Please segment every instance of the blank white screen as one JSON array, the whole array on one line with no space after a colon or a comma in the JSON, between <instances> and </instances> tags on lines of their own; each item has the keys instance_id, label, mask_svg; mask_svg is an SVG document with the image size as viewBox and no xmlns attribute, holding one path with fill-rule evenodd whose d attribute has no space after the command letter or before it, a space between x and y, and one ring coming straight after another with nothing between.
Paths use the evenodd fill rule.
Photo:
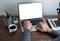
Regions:
<instances>
[{"instance_id":1,"label":"blank white screen","mask_svg":"<svg viewBox=\"0 0 60 41\"><path fill-rule=\"evenodd\" d=\"M42 17L42 2L38 3L34 3L24 4L19 4L19 12L20 20L29 19L35 18L39 18Z\"/></svg>"}]
</instances>

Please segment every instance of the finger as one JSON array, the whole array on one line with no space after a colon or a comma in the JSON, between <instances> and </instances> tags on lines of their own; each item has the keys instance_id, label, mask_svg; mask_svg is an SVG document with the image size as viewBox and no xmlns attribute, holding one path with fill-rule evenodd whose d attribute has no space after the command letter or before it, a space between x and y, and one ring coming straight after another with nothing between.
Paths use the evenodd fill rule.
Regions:
<instances>
[{"instance_id":1,"label":"finger","mask_svg":"<svg viewBox=\"0 0 60 41\"><path fill-rule=\"evenodd\" d=\"M43 23L41 22L39 22L37 26L41 27Z\"/></svg>"},{"instance_id":2,"label":"finger","mask_svg":"<svg viewBox=\"0 0 60 41\"><path fill-rule=\"evenodd\" d=\"M37 28L38 31L39 29L39 27L35 27Z\"/></svg>"},{"instance_id":3,"label":"finger","mask_svg":"<svg viewBox=\"0 0 60 41\"><path fill-rule=\"evenodd\" d=\"M31 22L27 20L25 21L24 22L24 23Z\"/></svg>"},{"instance_id":4,"label":"finger","mask_svg":"<svg viewBox=\"0 0 60 41\"><path fill-rule=\"evenodd\" d=\"M42 29L38 27L37 26L37 30L41 31Z\"/></svg>"},{"instance_id":5,"label":"finger","mask_svg":"<svg viewBox=\"0 0 60 41\"><path fill-rule=\"evenodd\" d=\"M31 24L30 21L24 21L24 23L22 24L26 25Z\"/></svg>"},{"instance_id":6,"label":"finger","mask_svg":"<svg viewBox=\"0 0 60 41\"><path fill-rule=\"evenodd\" d=\"M31 23L30 23L31 25L33 24Z\"/></svg>"},{"instance_id":7,"label":"finger","mask_svg":"<svg viewBox=\"0 0 60 41\"><path fill-rule=\"evenodd\" d=\"M36 27L36 28L39 27L39 29L42 29L42 25L39 25L39 23Z\"/></svg>"},{"instance_id":8,"label":"finger","mask_svg":"<svg viewBox=\"0 0 60 41\"><path fill-rule=\"evenodd\" d=\"M39 26L40 25L46 24L43 22L39 22Z\"/></svg>"},{"instance_id":9,"label":"finger","mask_svg":"<svg viewBox=\"0 0 60 41\"><path fill-rule=\"evenodd\" d=\"M38 24L36 27L40 27L42 26Z\"/></svg>"},{"instance_id":10,"label":"finger","mask_svg":"<svg viewBox=\"0 0 60 41\"><path fill-rule=\"evenodd\" d=\"M42 31L40 32L44 32L44 30L38 27L37 26L37 30Z\"/></svg>"},{"instance_id":11,"label":"finger","mask_svg":"<svg viewBox=\"0 0 60 41\"><path fill-rule=\"evenodd\" d=\"M24 21L23 26L27 24L25 23Z\"/></svg>"}]
</instances>

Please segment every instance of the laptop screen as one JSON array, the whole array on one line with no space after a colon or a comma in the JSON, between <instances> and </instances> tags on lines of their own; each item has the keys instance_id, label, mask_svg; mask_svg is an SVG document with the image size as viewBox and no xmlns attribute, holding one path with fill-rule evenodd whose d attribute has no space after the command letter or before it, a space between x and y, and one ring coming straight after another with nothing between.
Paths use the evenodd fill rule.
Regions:
<instances>
[{"instance_id":1,"label":"laptop screen","mask_svg":"<svg viewBox=\"0 0 60 41\"><path fill-rule=\"evenodd\" d=\"M19 4L19 14L20 20L30 19L34 18L38 18L42 17L42 2L38 3L31 3L23 4Z\"/></svg>"}]
</instances>

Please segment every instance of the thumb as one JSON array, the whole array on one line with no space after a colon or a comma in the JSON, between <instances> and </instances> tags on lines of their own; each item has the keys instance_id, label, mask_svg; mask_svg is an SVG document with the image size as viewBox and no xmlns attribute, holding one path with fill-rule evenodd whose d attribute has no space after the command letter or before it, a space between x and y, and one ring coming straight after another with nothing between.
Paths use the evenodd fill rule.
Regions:
<instances>
[{"instance_id":1,"label":"thumb","mask_svg":"<svg viewBox=\"0 0 60 41\"><path fill-rule=\"evenodd\" d=\"M39 27L37 27L37 30L41 31L43 30Z\"/></svg>"}]
</instances>

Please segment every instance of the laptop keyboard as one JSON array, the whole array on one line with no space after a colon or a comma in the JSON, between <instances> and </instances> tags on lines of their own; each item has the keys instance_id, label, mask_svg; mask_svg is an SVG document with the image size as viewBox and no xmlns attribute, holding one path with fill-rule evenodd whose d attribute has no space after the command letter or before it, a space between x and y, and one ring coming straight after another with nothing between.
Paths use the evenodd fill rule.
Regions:
<instances>
[{"instance_id":1,"label":"laptop keyboard","mask_svg":"<svg viewBox=\"0 0 60 41\"><path fill-rule=\"evenodd\" d=\"M31 21L29 22L31 22L33 26L32 25L31 33L33 31L37 31L35 27L36 27L36 25L40 22L44 22L44 19L42 18L37 18L33 19L27 19ZM23 24L25 20L21 20L20 23ZM22 26L23 28L23 25ZM22 31L23 33L23 30Z\"/></svg>"},{"instance_id":2,"label":"laptop keyboard","mask_svg":"<svg viewBox=\"0 0 60 41\"><path fill-rule=\"evenodd\" d=\"M44 22L43 19L44 18L37 18L35 19L29 19L32 24L32 25L36 25L40 22ZM24 21L23 19L22 23L23 25Z\"/></svg>"},{"instance_id":3,"label":"laptop keyboard","mask_svg":"<svg viewBox=\"0 0 60 41\"><path fill-rule=\"evenodd\" d=\"M32 24L32 25L36 25L40 22L43 22L43 19L38 19L34 20L31 20Z\"/></svg>"}]
</instances>

